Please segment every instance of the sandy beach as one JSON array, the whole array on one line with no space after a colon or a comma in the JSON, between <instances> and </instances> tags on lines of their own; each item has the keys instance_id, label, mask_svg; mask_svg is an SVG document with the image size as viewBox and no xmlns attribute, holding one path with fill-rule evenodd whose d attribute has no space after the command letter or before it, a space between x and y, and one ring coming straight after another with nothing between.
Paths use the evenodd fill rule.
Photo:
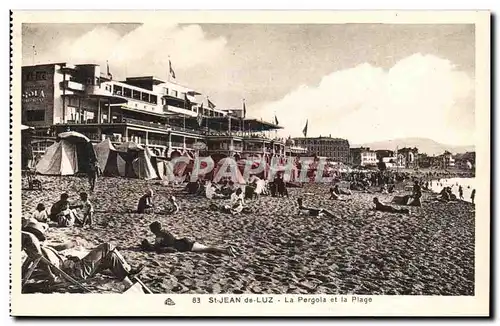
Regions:
<instances>
[{"instance_id":1,"label":"sandy beach","mask_svg":"<svg viewBox=\"0 0 500 326\"><path fill-rule=\"evenodd\" d=\"M290 198L261 197L259 201L247 201L253 213L234 216L208 210L210 200L185 194L182 190L158 181L149 181L121 178L99 178L96 191L90 197L96 211L94 228L50 228L47 237L48 244L79 238L81 245L90 248L104 241L116 244L130 264L146 264L140 279L156 293L217 293L306 294L441 295L474 295L474 270L475 212L472 204L465 202L442 203L426 200L435 194L424 192L422 208L411 207L411 215L375 212L371 199L375 196L388 203L393 195L354 193L348 202L327 200L328 185L310 184L302 188L289 188ZM190 252L163 254L141 251L138 246L143 238L154 239L147 226L157 219L178 237L187 237L204 244L237 247L242 254L236 257L194 253ZM42 191L22 191L23 215L31 213L40 201L49 209L63 191L70 194L70 200L77 200L79 192L88 190L86 178L38 176L45 186ZM141 215L134 213L139 198L148 187L153 188L156 205L166 206L168 195L175 194L181 206L181 211L175 215ZM305 206L327 208L335 214L335 218L298 216L296 202L299 196L303 197ZM95 288L99 292L116 291L116 282L108 276L103 276Z\"/></svg>"}]
</instances>

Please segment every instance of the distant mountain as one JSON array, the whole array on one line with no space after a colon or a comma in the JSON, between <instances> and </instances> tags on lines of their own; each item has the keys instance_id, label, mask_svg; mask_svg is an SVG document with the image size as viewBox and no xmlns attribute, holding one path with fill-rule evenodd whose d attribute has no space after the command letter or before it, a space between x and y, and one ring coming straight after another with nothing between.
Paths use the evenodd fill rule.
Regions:
<instances>
[{"instance_id":1,"label":"distant mountain","mask_svg":"<svg viewBox=\"0 0 500 326\"><path fill-rule=\"evenodd\" d=\"M448 145L439 143L431 139L425 138L402 138L398 139L374 142L357 145L351 145L351 147L368 147L373 150L378 150L382 149L395 150L397 146L398 148L409 147L415 147L419 149L419 153L425 153L429 155L438 155L442 153L447 150L454 154L457 153L464 153L470 151L474 151L476 146L472 145L464 146Z\"/></svg>"}]
</instances>

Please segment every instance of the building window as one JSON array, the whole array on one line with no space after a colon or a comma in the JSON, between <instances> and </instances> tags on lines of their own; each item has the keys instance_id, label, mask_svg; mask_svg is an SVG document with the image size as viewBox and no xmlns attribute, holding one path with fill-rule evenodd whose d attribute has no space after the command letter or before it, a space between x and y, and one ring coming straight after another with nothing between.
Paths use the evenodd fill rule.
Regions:
<instances>
[{"instance_id":1,"label":"building window","mask_svg":"<svg viewBox=\"0 0 500 326\"><path fill-rule=\"evenodd\" d=\"M45 119L45 110L31 110L26 112L26 120L31 122L36 121L44 121Z\"/></svg>"},{"instance_id":2,"label":"building window","mask_svg":"<svg viewBox=\"0 0 500 326\"><path fill-rule=\"evenodd\" d=\"M157 96L155 95L150 95L150 101L151 103L156 105L157 103Z\"/></svg>"},{"instance_id":3,"label":"building window","mask_svg":"<svg viewBox=\"0 0 500 326\"><path fill-rule=\"evenodd\" d=\"M142 101L149 102L150 102L149 94L147 93L142 93L141 97Z\"/></svg>"},{"instance_id":4,"label":"building window","mask_svg":"<svg viewBox=\"0 0 500 326\"><path fill-rule=\"evenodd\" d=\"M141 92L134 90L132 90L132 96L134 99L141 100Z\"/></svg>"},{"instance_id":5,"label":"building window","mask_svg":"<svg viewBox=\"0 0 500 326\"><path fill-rule=\"evenodd\" d=\"M117 95L122 95L123 93L123 88L121 86L113 85L113 93Z\"/></svg>"},{"instance_id":6,"label":"building window","mask_svg":"<svg viewBox=\"0 0 500 326\"><path fill-rule=\"evenodd\" d=\"M132 90L127 88L124 88L123 91L123 95L126 97L130 97L128 98L132 97Z\"/></svg>"}]
</instances>

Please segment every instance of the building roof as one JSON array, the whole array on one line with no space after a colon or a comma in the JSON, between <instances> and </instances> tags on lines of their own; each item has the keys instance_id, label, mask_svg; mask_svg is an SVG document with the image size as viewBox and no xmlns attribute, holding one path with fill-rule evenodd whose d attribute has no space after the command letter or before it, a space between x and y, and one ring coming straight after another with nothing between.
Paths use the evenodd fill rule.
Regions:
<instances>
[{"instance_id":1,"label":"building roof","mask_svg":"<svg viewBox=\"0 0 500 326\"><path fill-rule=\"evenodd\" d=\"M125 83L131 81L150 81L155 85L156 85L164 83L166 82L162 80L153 76L141 76L137 77L126 77L126 79Z\"/></svg>"},{"instance_id":2,"label":"building roof","mask_svg":"<svg viewBox=\"0 0 500 326\"><path fill-rule=\"evenodd\" d=\"M332 137L321 136L317 137L295 137L292 139L297 140L325 140L340 141L344 141L348 142L348 140L346 139L336 137Z\"/></svg>"},{"instance_id":3,"label":"building roof","mask_svg":"<svg viewBox=\"0 0 500 326\"><path fill-rule=\"evenodd\" d=\"M229 130L229 119L231 119L231 131L239 131L241 130L255 132L282 129L283 127L276 125L272 123L255 119L242 119L235 117L230 116L218 117L209 117L203 116L202 127L206 127L208 125L209 129L225 130ZM185 117L187 118L172 117L169 121L177 120L177 122L184 123L184 119L187 126L198 127L197 117Z\"/></svg>"}]
</instances>

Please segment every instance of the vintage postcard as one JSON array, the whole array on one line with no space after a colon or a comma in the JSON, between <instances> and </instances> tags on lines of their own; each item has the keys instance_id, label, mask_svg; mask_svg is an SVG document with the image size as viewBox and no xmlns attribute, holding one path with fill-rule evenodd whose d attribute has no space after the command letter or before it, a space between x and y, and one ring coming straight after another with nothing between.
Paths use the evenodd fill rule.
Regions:
<instances>
[{"instance_id":1,"label":"vintage postcard","mask_svg":"<svg viewBox=\"0 0 500 326\"><path fill-rule=\"evenodd\" d=\"M16 11L12 13L11 69L12 120L11 315L21 316L489 316L490 306L490 12L436 12L174 11Z\"/></svg>"}]
</instances>

